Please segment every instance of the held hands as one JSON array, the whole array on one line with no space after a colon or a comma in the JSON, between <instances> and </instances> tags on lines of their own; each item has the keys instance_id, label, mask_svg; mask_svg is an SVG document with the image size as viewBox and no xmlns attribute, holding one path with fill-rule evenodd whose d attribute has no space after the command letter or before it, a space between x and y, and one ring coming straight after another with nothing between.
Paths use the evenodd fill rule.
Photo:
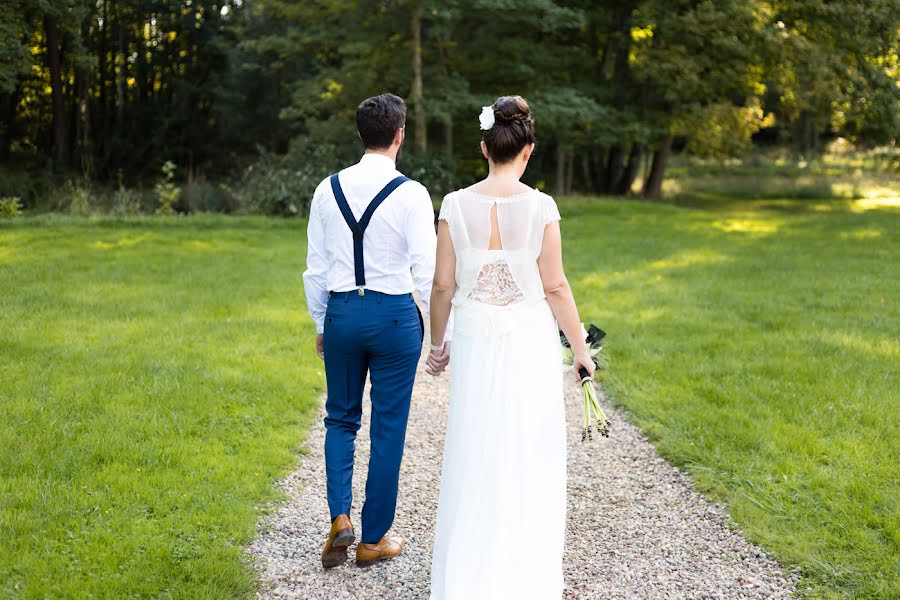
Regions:
<instances>
[{"instance_id":1,"label":"held hands","mask_svg":"<svg viewBox=\"0 0 900 600\"><path fill-rule=\"evenodd\" d=\"M593 378L596 368L594 363L589 354L586 351L575 354L573 364L576 381L580 383L582 381L582 377L579 372L582 368L586 370L591 378Z\"/></svg>"},{"instance_id":2,"label":"held hands","mask_svg":"<svg viewBox=\"0 0 900 600\"><path fill-rule=\"evenodd\" d=\"M433 376L439 376L446 368L450 360L450 342L445 342L442 349L440 351L432 350L427 357L426 366L426 372Z\"/></svg>"}]
</instances>

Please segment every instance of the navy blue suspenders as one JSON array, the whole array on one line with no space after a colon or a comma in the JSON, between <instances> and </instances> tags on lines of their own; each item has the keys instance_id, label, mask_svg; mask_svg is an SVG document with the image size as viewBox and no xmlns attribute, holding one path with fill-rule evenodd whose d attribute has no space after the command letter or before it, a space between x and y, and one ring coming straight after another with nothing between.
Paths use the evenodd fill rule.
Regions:
<instances>
[{"instance_id":1,"label":"navy blue suspenders","mask_svg":"<svg viewBox=\"0 0 900 600\"><path fill-rule=\"evenodd\" d=\"M338 174L334 173L330 178L333 193L343 216L347 224L353 233L355 277L356 283L360 290L360 296L365 282L365 273L363 255L363 239L365 231L375 211L388 196L398 187L409 179L402 175L391 180L372 200L362 215L361 219L357 222L340 186Z\"/></svg>"}]
</instances>

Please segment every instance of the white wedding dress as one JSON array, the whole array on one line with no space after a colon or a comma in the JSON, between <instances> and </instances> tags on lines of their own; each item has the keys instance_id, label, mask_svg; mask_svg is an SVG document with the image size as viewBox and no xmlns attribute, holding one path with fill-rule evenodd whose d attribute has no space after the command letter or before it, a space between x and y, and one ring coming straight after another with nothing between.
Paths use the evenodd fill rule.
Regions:
<instances>
[{"instance_id":1,"label":"white wedding dress","mask_svg":"<svg viewBox=\"0 0 900 600\"><path fill-rule=\"evenodd\" d=\"M454 311L450 399L431 578L431 600L559 600L563 591L562 563L566 509L566 450L560 345L557 326L544 294L537 263L546 224L560 218L553 198L535 190L510 197L489 197L462 190L445 196L439 218L448 222L456 258L457 289L453 299ZM489 250L492 206L496 206L502 250Z\"/></svg>"}]
</instances>

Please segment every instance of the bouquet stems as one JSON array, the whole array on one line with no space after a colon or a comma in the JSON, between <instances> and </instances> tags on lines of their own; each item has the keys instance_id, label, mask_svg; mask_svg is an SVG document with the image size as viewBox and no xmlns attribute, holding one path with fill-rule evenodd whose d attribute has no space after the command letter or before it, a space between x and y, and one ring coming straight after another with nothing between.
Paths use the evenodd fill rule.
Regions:
<instances>
[{"instance_id":1,"label":"bouquet stems","mask_svg":"<svg viewBox=\"0 0 900 600\"><path fill-rule=\"evenodd\" d=\"M609 437L609 421L599 404L593 382L585 369L580 369L579 373L582 377L583 403L583 418L582 441L588 440L592 440L592 433L594 424L596 424L596 429L599 434L605 437Z\"/></svg>"}]
</instances>

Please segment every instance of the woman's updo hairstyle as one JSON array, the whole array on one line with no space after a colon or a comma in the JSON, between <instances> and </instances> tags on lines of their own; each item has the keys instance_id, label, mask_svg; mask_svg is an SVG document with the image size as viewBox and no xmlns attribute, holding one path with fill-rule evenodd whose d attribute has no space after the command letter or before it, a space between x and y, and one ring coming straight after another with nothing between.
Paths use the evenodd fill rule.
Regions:
<instances>
[{"instance_id":1,"label":"woman's updo hairstyle","mask_svg":"<svg viewBox=\"0 0 900 600\"><path fill-rule=\"evenodd\" d=\"M517 96L503 96L497 99L492 105L495 119L494 125L489 129L483 132L483 139L492 162L499 164L510 162L520 153L525 146L534 143L534 122L531 116L531 109L524 98Z\"/></svg>"}]
</instances>

